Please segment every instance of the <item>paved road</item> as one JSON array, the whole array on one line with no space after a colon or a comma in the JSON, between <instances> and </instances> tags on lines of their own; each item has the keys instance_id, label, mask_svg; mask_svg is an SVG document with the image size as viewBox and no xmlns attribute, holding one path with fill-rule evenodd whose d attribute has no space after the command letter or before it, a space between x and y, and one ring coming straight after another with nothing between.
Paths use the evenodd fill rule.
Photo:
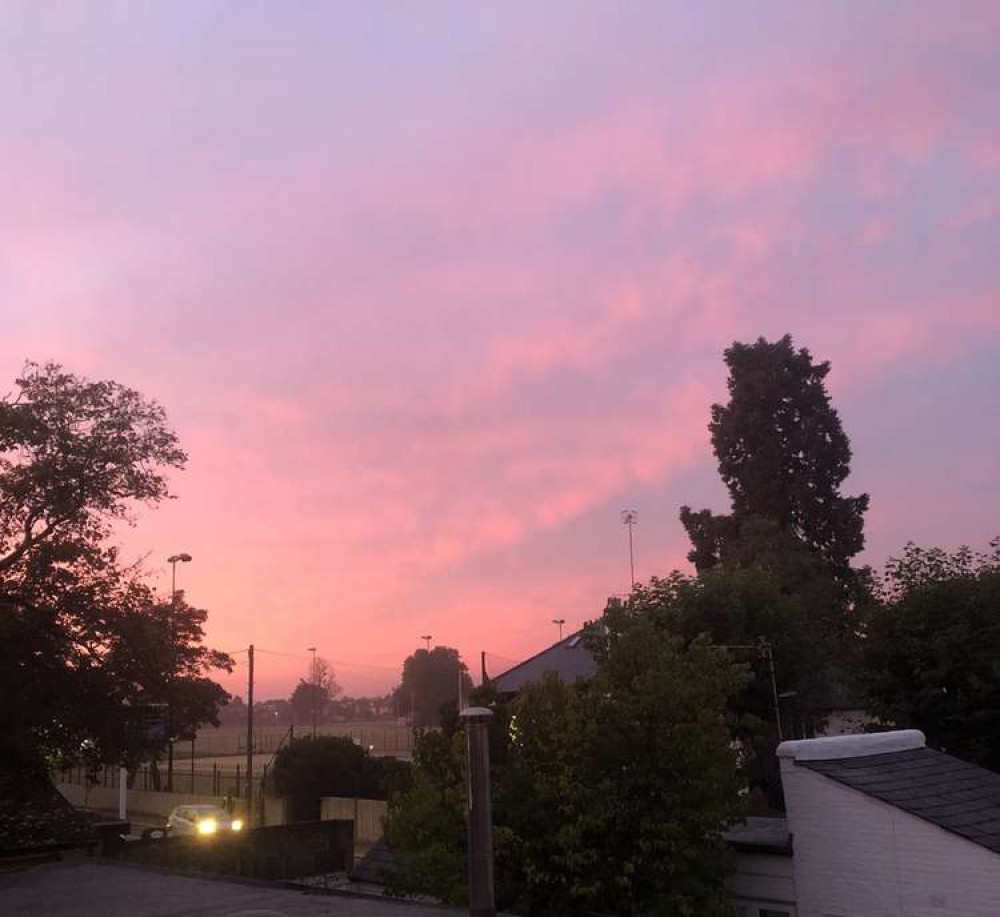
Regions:
<instances>
[{"instance_id":1,"label":"paved road","mask_svg":"<svg viewBox=\"0 0 1000 917\"><path fill-rule=\"evenodd\" d=\"M445 917L462 913L455 910L395 903L384 900L306 894L296 891L164 874L80 859L0 875L0 912L6 917L173 917Z\"/></svg>"}]
</instances>

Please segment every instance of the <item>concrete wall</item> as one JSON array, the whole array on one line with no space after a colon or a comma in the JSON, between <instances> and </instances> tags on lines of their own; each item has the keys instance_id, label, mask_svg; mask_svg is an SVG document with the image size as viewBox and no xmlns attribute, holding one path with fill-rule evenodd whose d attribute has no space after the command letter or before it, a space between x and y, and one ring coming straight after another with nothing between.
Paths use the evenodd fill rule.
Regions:
<instances>
[{"instance_id":1,"label":"concrete wall","mask_svg":"<svg viewBox=\"0 0 1000 917\"><path fill-rule=\"evenodd\" d=\"M997 917L1000 913L1000 856L932 824L798 765L790 758L782 758L781 768L788 820L794 846L794 875L799 917Z\"/></svg>"},{"instance_id":2,"label":"concrete wall","mask_svg":"<svg viewBox=\"0 0 1000 917\"><path fill-rule=\"evenodd\" d=\"M321 802L321 820L346 820L354 822L355 840L355 856L362 856L383 834L383 823L388 807L385 801L339 797L322 797Z\"/></svg>"},{"instance_id":3,"label":"concrete wall","mask_svg":"<svg viewBox=\"0 0 1000 917\"><path fill-rule=\"evenodd\" d=\"M795 917L796 894L793 873L793 863L791 855L751 853L738 852L736 869L729 882L729 889L738 906L745 909L739 912L749 917L757 917L761 908Z\"/></svg>"}]
</instances>

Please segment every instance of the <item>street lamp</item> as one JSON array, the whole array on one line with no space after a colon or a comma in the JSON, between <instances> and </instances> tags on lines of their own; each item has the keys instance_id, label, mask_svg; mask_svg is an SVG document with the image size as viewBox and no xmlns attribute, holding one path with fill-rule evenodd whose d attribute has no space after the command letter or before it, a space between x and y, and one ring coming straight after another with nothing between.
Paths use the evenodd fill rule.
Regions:
<instances>
[{"instance_id":1,"label":"street lamp","mask_svg":"<svg viewBox=\"0 0 1000 917\"><path fill-rule=\"evenodd\" d=\"M316 647L309 647L308 650L312 655L312 681L313 685L312 698L312 736L315 740L317 728L317 698L318 692L316 658Z\"/></svg>"},{"instance_id":2,"label":"street lamp","mask_svg":"<svg viewBox=\"0 0 1000 917\"><path fill-rule=\"evenodd\" d=\"M635 585L634 566L633 537L633 526L637 524L638 518L638 512L634 509L625 509L621 511L621 522L628 527L629 537L630 571L632 590Z\"/></svg>"},{"instance_id":3,"label":"street lamp","mask_svg":"<svg viewBox=\"0 0 1000 917\"><path fill-rule=\"evenodd\" d=\"M422 635L418 638L426 642L426 648L429 653L430 650L430 644L432 639L432 635Z\"/></svg>"},{"instance_id":4,"label":"street lamp","mask_svg":"<svg viewBox=\"0 0 1000 917\"><path fill-rule=\"evenodd\" d=\"M171 556L167 559L172 568L172 580L170 602L172 609L176 604L176 566L178 562L186 563L192 560L191 554L185 553L180 553ZM169 731L168 726L168 747L167 790L172 792L173 762L173 738Z\"/></svg>"},{"instance_id":5,"label":"street lamp","mask_svg":"<svg viewBox=\"0 0 1000 917\"><path fill-rule=\"evenodd\" d=\"M174 604L176 595L176 566L178 562L191 562L192 556L187 553L181 553L171 556L166 560L172 565L172 577L171 600L171 604Z\"/></svg>"},{"instance_id":6,"label":"street lamp","mask_svg":"<svg viewBox=\"0 0 1000 917\"><path fill-rule=\"evenodd\" d=\"M565 619L561 618L556 619L552 619L552 623L558 626L559 632L559 639L561 642L563 635L563 626L565 623Z\"/></svg>"}]
</instances>

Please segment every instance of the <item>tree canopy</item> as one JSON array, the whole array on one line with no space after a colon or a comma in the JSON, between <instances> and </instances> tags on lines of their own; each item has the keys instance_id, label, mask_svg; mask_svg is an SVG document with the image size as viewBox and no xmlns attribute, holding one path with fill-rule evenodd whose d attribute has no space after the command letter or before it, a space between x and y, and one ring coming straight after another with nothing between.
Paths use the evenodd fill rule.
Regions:
<instances>
[{"instance_id":1,"label":"tree canopy","mask_svg":"<svg viewBox=\"0 0 1000 917\"><path fill-rule=\"evenodd\" d=\"M923 730L931 746L1000 772L1000 539L993 540L989 553L976 553L964 547L954 552L908 545L900 558L890 560L880 584L880 600L869 622L864 642L863 679L873 711L886 722Z\"/></svg>"},{"instance_id":2,"label":"tree canopy","mask_svg":"<svg viewBox=\"0 0 1000 917\"><path fill-rule=\"evenodd\" d=\"M200 723L213 721L226 693L207 676L213 668L229 668L232 660L203 646L205 611L188 605L181 596L168 603L159 600L137 566L123 566L110 538L113 522L129 518L136 503L154 504L168 496L166 473L186 461L160 407L118 383L85 381L53 365L28 364L17 382L18 393L0 402L0 692L22 701L0 710L0 734L9 757L36 767L47 761L87 757L102 761L135 762L170 738L187 734ZM150 709L163 710L169 708L168 727L159 735L150 735L145 722Z\"/></svg>"},{"instance_id":3,"label":"tree canopy","mask_svg":"<svg viewBox=\"0 0 1000 917\"><path fill-rule=\"evenodd\" d=\"M774 343L760 338L753 344L734 343L723 355L729 371L729 403L712 405L709 428L721 478L730 493L732 508L730 516L717 516L706 510L695 513L683 506L680 517L694 545L689 559L703 570L723 561L729 543L739 534L741 520L756 517L770 520L821 557L838 576L848 576L851 560L864 546L863 517L868 505L868 495L844 496L839 489L850 472L851 448L836 410L832 407L825 383L831 364L814 362L808 349L796 350L788 334Z\"/></svg>"},{"instance_id":4,"label":"tree canopy","mask_svg":"<svg viewBox=\"0 0 1000 917\"><path fill-rule=\"evenodd\" d=\"M473 686L466 666L456 649L438 645L431 650L419 649L404 661L401 682L395 693L398 710L411 712L414 727L438 726L442 721L442 708L449 707L457 711L460 686L464 696L469 696Z\"/></svg>"},{"instance_id":5,"label":"tree canopy","mask_svg":"<svg viewBox=\"0 0 1000 917\"><path fill-rule=\"evenodd\" d=\"M498 906L514 912L566 915L594 912L628 915L674 913L725 914L726 856L720 836L724 826L739 813L739 783L726 720L726 700L744 685L746 672L702 638L685 645L661 619L620 606L609 610L592 639L599 670L592 679L567 685L552 677L526 689L509 708L497 703L491 738L494 794L494 829ZM417 747L413 789L392 801L386 836L399 855L400 870L390 886L399 894L431 894L457 904L466 900L464 745L461 735L446 730L424 736Z\"/></svg>"}]
</instances>

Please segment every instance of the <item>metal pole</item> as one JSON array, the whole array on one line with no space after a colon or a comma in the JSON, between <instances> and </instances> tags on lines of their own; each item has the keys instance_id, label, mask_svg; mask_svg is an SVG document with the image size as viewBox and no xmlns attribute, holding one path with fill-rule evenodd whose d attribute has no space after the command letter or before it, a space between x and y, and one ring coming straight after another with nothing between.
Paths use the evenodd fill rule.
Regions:
<instances>
[{"instance_id":1,"label":"metal pole","mask_svg":"<svg viewBox=\"0 0 1000 917\"><path fill-rule=\"evenodd\" d=\"M488 708L472 707L463 711L460 715L466 729L468 762L468 790L469 908L470 917L495 917L495 909L492 848L489 755L489 722L493 714Z\"/></svg>"},{"instance_id":2,"label":"metal pole","mask_svg":"<svg viewBox=\"0 0 1000 917\"><path fill-rule=\"evenodd\" d=\"M318 677L317 678L316 655L316 647L310 647L309 650L312 654L312 716L312 738L316 739L317 725Z\"/></svg>"},{"instance_id":3,"label":"metal pole","mask_svg":"<svg viewBox=\"0 0 1000 917\"><path fill-rule=\"evenodd\" d=\"M254 670L254 647L251 643L248 648L248 702L247 725L247 748L246 771L247 799L246 819L247 829L252 828L253 800L252 776L253 770L253 708Z\"/></svg>"},{"instance_id":4,"label":"metal pole","mask_svg":"<svg viewBox=\"0 0 1000 917\"><path fill-rule=\"evenodd\" d=\"M776 683L776 678L772 647L768 642L762 640L760 644L762 653L767 661L769 670L776 724L779 742L783 740L783 729L780 710L780 703Z\"/></svg>"},{"instance_id":5,"label":"metal pole","mask_svg":"<svg viewBox=\"0 0 1000 917\"><path fill-rule=\"evenodd\" d=\"M481 651L481 684L486 685L489 679L488 679L486 659L486 651Z\"/></svg>"},{"instance_id":6,"label":"metal pole","mask_svg":"<svg viewBox=\"0 0 1000 917\"><path fill-rule=\"evenodd\" d=\"M630 564L630 573L631 585L633 589L635 584L634 569L633 533L632 532L632 522L629 522L628 528L629 536Z\"/></svg>"},{"instance_id":7,"label":"metal pole","mask_svg":"<svg viewBox=\"0 0 1000 917\"><path fill-rule=\"evenodd\" d=\"M190 767L191 775L191 791L194 795L195 781L195 737L193 736L191 740L191 763Z\"/></svg>"},{"instance_id":8,"label":"metal pole","mask_svg":"<svg viewBox=\"0 0 1000 917\"><path fill-rule=\"evenodd\" d=\"M128 772L126 767L123 764L119 769L119 819L123 822L127 817L127 786Z\"/></svg>"}]
</instances>

